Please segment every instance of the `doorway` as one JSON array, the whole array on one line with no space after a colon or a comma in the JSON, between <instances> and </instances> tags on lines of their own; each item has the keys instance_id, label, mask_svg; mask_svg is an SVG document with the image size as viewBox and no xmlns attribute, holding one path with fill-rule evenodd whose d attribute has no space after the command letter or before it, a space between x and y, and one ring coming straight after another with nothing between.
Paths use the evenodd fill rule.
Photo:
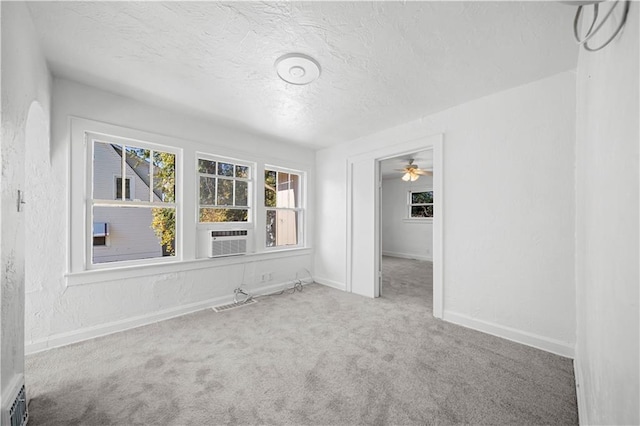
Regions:
<instances>
[{"instance_id":1,"label":"doorway","mask_svg":"<svg viewBox=\"0 0 640 426\"><path fill-rule=\"evenodd\" d=\"M408 153L400 156L379 160L380 234L380 268L379 293L381 297L387 297L400 300L409 299L432 310L433 300L433 149Z\"/></svg>"},{"instance_id":2,"label":"doorway","mask_svg":"<svg viewBox=\"0 0 640 426\"><path fill-rule=\"evenodd\" d=\"M432 253L433 265L433 316L442 319L443 305L443 161L442 134L435 135L411 140L348 158L347 191L347 267L347 291L369 297L379 297L380 291L382 250L381 246L380 205L380 192L381 185L380 162L387 159L432 149L433 155L433 245Z\"/></svg>"}]
</instances>

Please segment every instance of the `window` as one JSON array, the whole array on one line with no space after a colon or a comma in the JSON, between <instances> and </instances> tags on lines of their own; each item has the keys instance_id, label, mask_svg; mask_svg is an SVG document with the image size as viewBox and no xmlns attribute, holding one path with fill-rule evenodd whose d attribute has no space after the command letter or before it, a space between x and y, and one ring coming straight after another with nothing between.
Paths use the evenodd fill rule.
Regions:
<instances>
[{"instance_id":1,"label":"window","mask_svg":"<svg viewBox=\"0 0 640 426\"><path fill-rule=\"evenodd\" d=\"M94 236L93 239L93 246L106 246L106 236Z\"/></svg>"},{"instance_id":2,"label":"window","mask_svg":"<svg viewBox=\"0 0 640 426\"><path fill-rule=\"evenodd\" d=\"M169 148L143 142L126 140L110 136L87 134L92 150L90 197L86 204L87 216L93 225L93 234L88 242L92 265L114 262L130 261L176 256L176 250L176 153ZM94 250L95 246L103 246L98 250Z\"/></svg>"},{"instance_id":3,"label":"window","mask_svg":"<svg viewBox=\"0 0 640 426\"><path fill-rule=\"evenodd\" d=\"M115 180L115 195L114 199L121 199L122 197L122 178L120 177L116 177ZM125 191L125 198L129 200L131 199L131 179L129 178L125 178L125 185L124 183Z\"/></svg>"},{"instance_id":4,"label":"window","mask_svg":"<svg viewBox=\"0 0 640 426\"><path fill-rule=\"evenodd\" d=\"M229 160L208 158L198 158L199 198L199 210L198 214L200 223L249 222L249 217L251 194L251 176L252 168L246 164L240 164Z\"/></svg>"},{"instance_id":5,"label":"window","mask_svg":"<svg viewBox=\"0 0 640 426\"><path fill-rule=\"evenodd\" d=\"M99 222L97 223L93 222L93 246L107 246L108 227L108 223L103 223Z\"/></svg>"},{"instance_id":6,"label":"window","mask_svg":"<svg viewBox=\"0 0 640 426\"><path fill-rule=\"evenodd\" d=\"M409 191L409 218L421 219L424 218L433 218L433 191L429 190L430 191Z\"/></svg>"},{"instance_id":7,"label":"window","mask_svg":"<svg viewBox=\"0 0 640 426\"><path fill-rule=\"evenodd\" d=\"M301 204L301 174L276 170L266 168L264 184L265 191L266 223L266 247L297 246L300 242L300 227L302 211Z\"/></svg>"},{"instance_id":8,"label":"window","mask_svg":"<svg viewBox=\"0 0 640 426\"><path fill-rule=\"evenodd\" d=\"M245 231L247 253L279 257L274 249L303 248L306 241L306 172L266 164L247 154L248 161L233 158L205 153L209 146L100 122L72 117L70 121L70 153L69 282L101 281L112 276L124 276L130 271L136 270L135 274L150 274L157 269L171 270L191 267L183 263L207 256L207 234L212 231ZM189 184L185 191L182 179Z\"/></svg>"}]
</instances>

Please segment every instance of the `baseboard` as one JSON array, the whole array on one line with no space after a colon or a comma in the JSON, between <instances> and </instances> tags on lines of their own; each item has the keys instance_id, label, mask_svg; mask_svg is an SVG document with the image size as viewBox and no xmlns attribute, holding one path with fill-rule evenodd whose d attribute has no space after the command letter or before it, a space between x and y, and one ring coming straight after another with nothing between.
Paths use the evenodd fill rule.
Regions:
<instances>
[{"instance_id":1,"label":"baseboard","mask_svg":"<svg viewBox=\"0 0 640 426\"><path fill-rule=\"evenodd\" d=\"M314 281L319 284L343 291L346 291L346 284L325 278L319 277L314 277Z\"/></svg>"},{"instance_id":2,"label":"baseboard","mask_svg":"<svg viewBox=\"0 0 640 426\"><path fill-rule=\"evenodd\" d=\"M492 335L556 354L565 357L570 358L574 358L574 348L568 344L564 342L497 324L477 319L461 314L445 310L443 316L443 320Z\"/></svg>"},{"instance_id":3,"label":"baseboard","mask_svg":"<svg viewBox=\"0 0 640 426\"><path fill-rule=\"evenodd\" d=\"M580 363L578 358L575 358L573 363L577 401L578 411L578 420L580 425L587 425L591 424L589 421L586 408L586 400L585 389L582 371Z\"/></svg>"},{"instance_id":4,"label":"baseboard","mask_svg":"<svg viewBox=\"0 0 640 426\"><path fill-rule=\"evenodd\" d=\"M387 256L408 259L426 261L431 261L433 260L431 256L424 256L406 253L395 252L387 251L383 251L382 254L383 256Z\"/></svg>"},{"instance_id":5,"label":"baseboard","mask_svg":"<svg viewBox=\"0 0 640 426\"><path fill-rule=\"evenodd\" d=\"M151 324L217 306L233 302L233 294L231 294L196 302L125 319L57 334L44 338L25 343L25 354L28 355L48 350L119 332ZM281 290L285 286L292 285L294 282L287 281L250 289L251 294L259 295ZM312 281L302 283L307 285Z\"/></svg>"}]
</instances>

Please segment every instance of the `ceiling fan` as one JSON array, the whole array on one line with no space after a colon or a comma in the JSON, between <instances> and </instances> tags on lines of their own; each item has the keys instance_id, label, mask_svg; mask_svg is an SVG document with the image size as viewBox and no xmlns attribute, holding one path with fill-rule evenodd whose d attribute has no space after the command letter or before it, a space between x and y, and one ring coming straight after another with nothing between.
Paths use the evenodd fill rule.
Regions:
<instances>
[{"instance_id":1,"label":"ceiling fan","mask_svg":"<svg viewBox=\"0 0 640 426\"><path fill-rule=\"evenodd\" d=\"M432 176L434 172L421 169L416 165L412 163L414 163L414 159L409 159L408 165L402 169L394 169L397 171L403 172L402 181L416 181L421 175Z\"/></svg>"}]
</instances>

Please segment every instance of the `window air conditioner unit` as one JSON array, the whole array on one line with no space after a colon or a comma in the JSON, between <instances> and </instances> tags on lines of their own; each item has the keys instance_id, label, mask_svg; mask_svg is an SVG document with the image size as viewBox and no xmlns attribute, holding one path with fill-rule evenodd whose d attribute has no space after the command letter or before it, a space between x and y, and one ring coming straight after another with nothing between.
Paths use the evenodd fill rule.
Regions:
<instances>
[{"instance_id":1,"label":"window air conditioner unit","mask_svg":"<svg viewBox=\"0 0 640 426\"><path fill-rule=\"evenodd\" d=\"M247 254L247 248L248 230L222 230L220 231L207 231L208 235L208 251L207 255L211 258L245 254Z\"/></svg>"}]
</instances>

